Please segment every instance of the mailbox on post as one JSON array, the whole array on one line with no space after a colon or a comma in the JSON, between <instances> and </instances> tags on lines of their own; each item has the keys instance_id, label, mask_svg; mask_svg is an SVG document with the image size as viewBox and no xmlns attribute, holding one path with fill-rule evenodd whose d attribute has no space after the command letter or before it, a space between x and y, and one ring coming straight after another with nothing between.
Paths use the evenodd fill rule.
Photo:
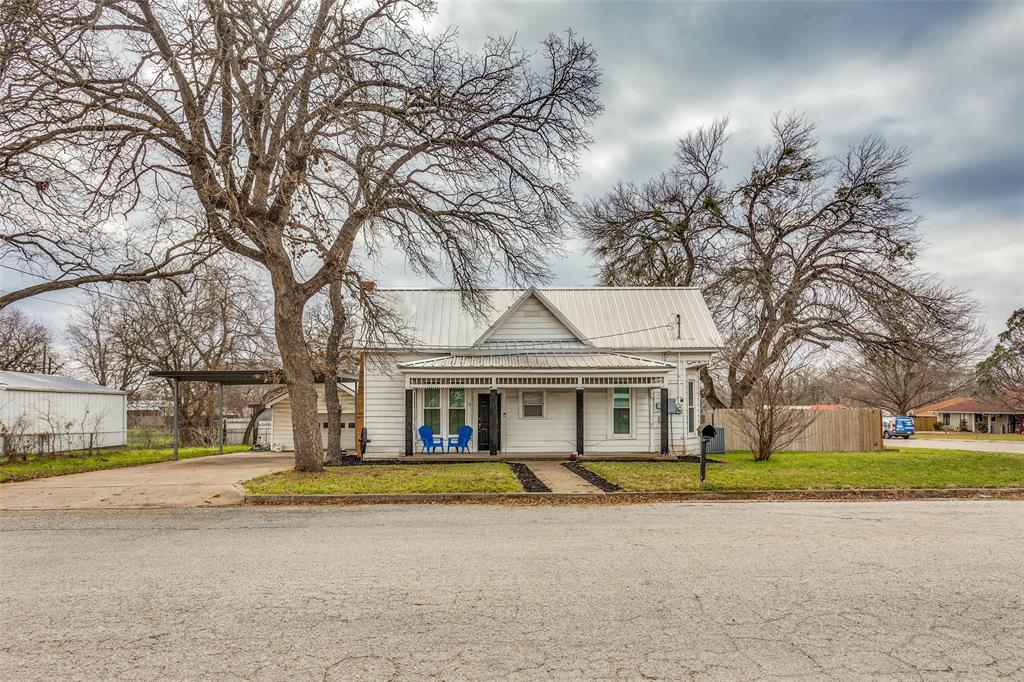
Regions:
<instances>
[{"instance_id":1,"label":"mailbox on post","mask_svg":"<svg viewBox=\"0 0 1024 682\"><path fill-rule=\"evenodd\" d=\"M700 485L703 486L706 474L706 465L708 444L715 437L717 430L713 425L707 424L698 431L701 439L700 458Z\"/></svg>"}]
</instances>

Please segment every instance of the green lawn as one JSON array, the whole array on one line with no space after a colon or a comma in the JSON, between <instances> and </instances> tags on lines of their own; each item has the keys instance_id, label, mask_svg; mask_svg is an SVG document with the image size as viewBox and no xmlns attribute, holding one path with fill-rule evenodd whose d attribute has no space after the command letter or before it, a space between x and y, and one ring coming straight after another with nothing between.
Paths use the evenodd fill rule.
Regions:
<instances>
[{"instance_id":1,"label":"green lawn","mask_svg":"<svg viewBox=\"0 0 1024 682\"><path fill-rule=\"evenodd\" d=\"M0 482L18 481L98 470L142 465L172 460L173 452L169 449L134 449L101 451L90 456L86 455L67 456L43 459L31 458L25 463L0 464ZM194 447L179 449L179 458L184 459L216 455L220 452L217 447ZM225 445L224 453L246 451L252 448L248 445Z\"/></svg>"},{"instance_id":2,"label":"green lawn","mask_svg":"<svg viewBox=\"0 0 1024 682\"><path fill-rule=\"evenodd\" d=\"M966 432L948 432L920 431L915 433L914 438L955 440L976 441L993 441L1016 442L1024 442L1024 434L997 434Z\"/></svg>"},{"instance_id":3,"label":"green lawn","mask_svg":"<svg viewBox=\"0 0 1024 682\"><path fill-rule=\"evenodd\" d=\"M251 494L370 494L523 492L518 480L506 464L498 462L479 463L386 465L359 465L327 468L323 473L282 472L263 476L246 481L244 485Z\"/></svg>"},{"instance_id":4,"label":"green lawn","mask_svg":"<svg viewBox=\"0 0 1024 682\"><path fill-rule=\"evenodd\" d=\"M712 457L725 463L708 465L705 490L730 490L936 488L959 487L1007 487L1024 485L1024 455L923 449L916 450L846 453L787 452L774 454L768 462L755 462L750 452L735 452ZM698 464L678 462L594 462L584 462L584 466L629 491L679 491L700 489Z\"/></svg>"}]
</instances>

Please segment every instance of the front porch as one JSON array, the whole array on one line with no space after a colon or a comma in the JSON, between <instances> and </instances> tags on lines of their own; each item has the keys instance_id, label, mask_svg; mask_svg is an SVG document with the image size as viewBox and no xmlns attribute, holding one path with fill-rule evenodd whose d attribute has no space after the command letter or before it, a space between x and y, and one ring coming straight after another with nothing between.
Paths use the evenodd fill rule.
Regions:
<instances>
[{"instance_id":1,"label":"front porch","mask_svg":"<svg viewBox=\"0 0 1024 682\"><path fill-rule=\"evenodd\" d=\"M475 462L498 461L568 461L571 453L561 452L535 452L513 453L498 452L493 458L487 452L451 453L424 454L419 452L402 458L404 462ZM589 454L577 455L577 461L674 461L678 459L677 455L671 454L664 455L646 452L632 452L613 454Z\"/></svg>"},{"instance_id":2,"label":"front porch","mask_svg":"<svg viewBox=\"0 0 1024 682\"><path fill-rule=\"evenodd\" d=\"M568 353L531 353L448 357L412 362L400 366L405 376L405 455L412 461L491 461L498 459L565 460L574 452L579 458L612 459L671 459L674 453L671 444L670 411L677 401L669 401L668 376L677 366L661 361L611 353ZM467 425L473 431L462 453L447 447L427 452L420 431L439 437L446 446ZM676 424L677 436L685 436L685 429Z\"/></svg>"}]
</instances>

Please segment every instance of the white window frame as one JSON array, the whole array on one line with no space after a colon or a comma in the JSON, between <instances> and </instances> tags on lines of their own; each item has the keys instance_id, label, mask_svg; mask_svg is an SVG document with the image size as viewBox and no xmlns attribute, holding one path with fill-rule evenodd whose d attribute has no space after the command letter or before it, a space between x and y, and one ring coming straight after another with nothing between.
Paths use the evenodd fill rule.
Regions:
<instances>
[{"instance_id":1,"label":"white window frame","mask_svg":"<svg viewBox=\"0 0 1024 682\"><path fill-rule=\"evenodd\" d=\"M636 430L635 425L637 407L636 400L636 392L630 387L612 387L607 389L607 437L610 439L629 440L634 438ZM630 406L629 433L625 434L616 434L614 431L614 396L615 388L627 388L629 393Z\"/></svg>"},{"instance_id":2,"label":"white window frame","mask_svg":"<svg viewBox=\"0 0 1024 682\"><path fill-rule=\"evenodd\" d=\"M695 403L699 400L697 391L696 380L692 379L688 379L686 383L686 401L687 429L688 433L696 433L696 429L697 413Z\"/></svg>"},{"instance_id":3,"label":"white window frame","mask_svg":"<svg viewBox=\"0 0 1024 682\"><path fill-rule=\"evenodd\" d=\"M450 424L450 388L444 388L427 386L418 389L417 408L419 425L425 424L425 391L436 388L439 392L440 430L433 435L443 437L454 436L458 433L451 433ZM456 387L465 391L465 424L471 426L475 425L475 410L472 406L475 401L476 392L471 392L468 387ZM475 426L471 442L475 444L476 434Z\"/></svg>"},{"instance_id":4,"label":"white window frame","mask_svg":"<svg viewBox=\"0 0 1024 682\"><path fill-rule=\"evenodd\" d=\"M524 420L546 419L547 390L537 390L531 389L529 390L520 390L519 395L520 418ZM525 393L538 393L542 395L541 410L541 416L526 416L524 400Z\"/></svg>"},{"instance_id":5,"label":"white window frame","mask_svg":"<svg viewBox=\"0 0 1024 682\"><path fill-rule=\"evenodd\" d=\"M464 387L452 387L445 389L444 393L445 399L444 398L445 408L443 418L446 435L454 437L458 435L457 431L453 431L451 427L450 416L451 410L460 408L452 408L450 400L450 394L452 390L463 391L463 402L464 424L472 426L471 416L469 406L470 398L469 389Z\"/></svg>"},{"instance_id":6,"label":"white window frame","mask_svg":"<svg viewBox=\"0 0 1024 682\"><path fill-rule=\"evenodd\" d=\"M419 426L415 426L416 432L416 437L418 440L418 431L419 427L426 424L425 416L426 404L425 394L427 390L437 390L439 394L438 407L429 409L438 409L439 413L439 429L434 434L434 436L443 436L446 423L445 407L446 401L446 393L444 389L437 387L425 387L419 392L418 411Z\"/></svg>"}]
</instances>

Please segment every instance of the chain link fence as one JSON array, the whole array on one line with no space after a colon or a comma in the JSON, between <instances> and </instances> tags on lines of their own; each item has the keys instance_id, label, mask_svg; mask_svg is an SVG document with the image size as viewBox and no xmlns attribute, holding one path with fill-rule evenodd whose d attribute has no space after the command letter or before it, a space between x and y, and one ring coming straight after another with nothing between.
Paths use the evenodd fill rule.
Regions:
<instances>
[{"instance_id":1,"label":"chain link fence","mask_svg":"<svg viewBox=\"0 0 1024 682\"><path fill-rule=\"evenodd\" d=\"M100 451L169 449L173 448L173 430L165 426L147 426L117 431L40 433L19 433L11 429L0 430L0 462L8 463L33 459L75 456L87 456ZM185 447L201 446L212 447L219 445L220 439L219 429L215 425L207 427L185 428L180 429L180 446ZM226 419L225 423L224 444L242 444L248 423L248 419ZM260 427L266 423L266 428L258 429L257 443L266 441L269 437L269 422L259 422Z\"/></svg>"}]
</instances>

